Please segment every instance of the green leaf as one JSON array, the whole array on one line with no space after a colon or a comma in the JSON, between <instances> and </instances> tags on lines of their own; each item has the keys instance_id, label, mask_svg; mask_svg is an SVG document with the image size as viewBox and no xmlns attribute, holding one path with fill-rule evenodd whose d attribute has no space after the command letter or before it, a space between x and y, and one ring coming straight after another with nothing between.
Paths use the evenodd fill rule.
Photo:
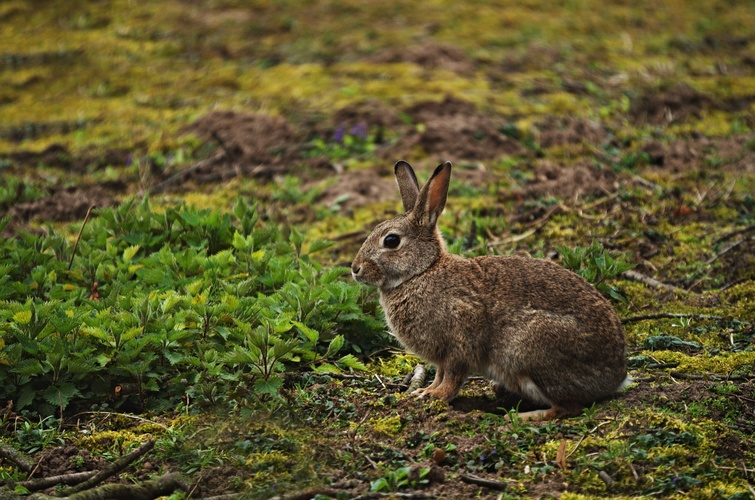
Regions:
<instances>
[{"instance_id":1,"label":"green leaf","mask_svg":"<svg viewBox=\"0 0 755 500\"><path fill-rule=\"evenodd\" d=\"M326 353L326 357L336 354L343 347L344 343L344 338L342 335L338 335L332 339L329 345Z\"/></svg>"},{"instance_id":2,"label":"green leaf","mask_svg":"<svg viewBox=\"0 0 755 500\"><path fill-rule=\"evenodd\" d=\"M23 310L25 311L20 311L15 313L12 318L16 323L24 325L28 324L31 320L33 315L32 311L28 310Z\"/></svg>"},{"instance_id":3,"label":"green leaf","mask_svg":"<svg viewBox=\"0 0 755 500\"><path fill-rule=\"evenodd\" d=\"M388 491L390 488L386 478L382 477L370 483L371 484L370 491L375 492Z\"/></svg>"},{"instance_id":4,"label":"green leaf","mask_svg":"<svg viewBox=\"0 0 755 500\"><path fill-rule=\"evenodd\" d=\"M326 240L318 239L313 239L309 244L308 250L308 254L312 254L322 250L330 247L334 245L334 242Z\"/></svg>"},{"instance_id":5,"label":"green leaf","mask_svg":"<svg viewBox=\"0 0 755 500\"><path fill-rule=\"evenodd\" d=\"M347 354L339 359L336 363L341 366L342 366L356 370L362 371L366 370L366 366L361 362L352 354Z\"/></svg>"},{"instance_id":6,"label":"green leaf","mask_svg":"<svg viewBox=\"0 0 755 500\"><path fill-rule=\"evenodd\" d=\"M267 380L261 379L257 380L254 385L254 391L258 394L267 394L277 399L281 397L280 396L278 390L282 387L283 381L282 377L275 375L271 375Z\"/></svg>"},{"instance_id":7,"label":"green leaf","mask_svg":"<svg viewBox=\"0 0 755 500\"><path fill-rule=\"evenodd\" d=\"M56 386L52 386L43 392L43 396L46 401L53 406L60 408L65 409L72 398L81 393L70 383L65 382Z\"/></svg>"},{"instance_id":8,"label":"green leaf","mask_svg":"<svg viewBox=\"0 0 755 500\"><path fill-rule=\"evenodd\" d=\"M312 368L314 372L321 373L343 373L343 371L336 366L332 364L328 363L324 363Z\"/></svg>"},{"instance_id":9,"label":"green leaf","mask_svg":"<svg viewBox=\"0 0 755 500\"><path fill-rule=\"evenodd\" d=\"M316 345L319 339L319 333L317 330L310 328L302 323L297 321L293 321L294 326L307 338L312 345Z\"/></svg>"},{"instance_id":10,"label":"green leaf","mask_svg":"<svg viewBox=\"0 0 755 500\"><path fill-rule=\"evenodd\" d=\"M142 247L139 245L133 245L124 249L122 258L125 263L130 263L133 258L140 249Z\"/></svg>"}]
</instances>

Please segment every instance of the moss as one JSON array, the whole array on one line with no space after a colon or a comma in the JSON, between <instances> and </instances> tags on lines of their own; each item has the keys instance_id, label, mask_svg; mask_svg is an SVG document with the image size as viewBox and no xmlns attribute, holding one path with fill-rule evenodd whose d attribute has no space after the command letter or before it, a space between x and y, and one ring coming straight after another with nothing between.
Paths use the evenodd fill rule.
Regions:
<instances>
[{"instance_id":1,"label":"moss","mask_svg":"<svg viewBox=\"0 0 755 500\"><path fill-rule=\"evenodd\" d=\"M665 363L678 363L677 371L688 373L713 373L725 375L743 370L751 370L755 363L755 351L725 352L721 352L714 356L706 353L696 356L691 356L683 353L671 351L643 351L641 355L651 356L660 362Z\"/></svg>"},{"instance_id":2,"label":"moss","mask_svg":"<svg viewBox=\"0 0 755 500\"><path fill-rule=\"evenodd\" d=\"M401 431L403 426L401 417L397 414L386 417L369 419L368 426L374 431L381 434L392 437L398 435Z\"/></svg>"},{"instance_id":3,"label":"moss","mask_svg":"<svg viewBox=\"0 0 755 500\"><path fill-rule=\"evenodd\" d=\"M386 358L378 358L376 362L370 363L367 367L369 371L383 376L394 377L403 376L412 371L422 360L416 356L411 354L399 354Z\"/></svg>"},{"instance_id":4,"label":"moss","mask_svg":"<svg viewBox=\"0 0 755 500\"><path fill-rule=\"evenodd\" d=\"M121 453L125 452L127 449L137 447L150 438L149 434L140 433L130 430L122 430L118 431L109 430L105 431L96 431L89 435L74 438L74 443L78 446L98 452L115 451Z\"/></svg>"}]
</instances>

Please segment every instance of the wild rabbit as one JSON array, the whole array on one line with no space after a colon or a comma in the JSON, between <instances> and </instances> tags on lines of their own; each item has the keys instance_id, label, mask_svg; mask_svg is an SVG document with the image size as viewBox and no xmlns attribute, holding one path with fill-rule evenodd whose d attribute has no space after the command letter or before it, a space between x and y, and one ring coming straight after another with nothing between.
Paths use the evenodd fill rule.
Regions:
<instances>
[{"instance_id":1,"label":"wild rabbit","mask_svg":"<svg viewBox=\"0 0 755 500\"><path fill-rule=\"evenodd\" d=\"M416 391L420 396L431 395L448 402L454 399L469 374L478 374L493 380L498 387L550 408L521 414L522 418L552 419L580 414L585 406L614 394L627 382L624 333L619 318L607 300L581 277L548 260L513 256L485 256L468 259L448 253L437 224L446 202L452 166L449 161L439 165L421 190L412 167L404 161L398 161L394 169L405 213L377 225L362 246L351 266L353 279L380 288L380 300L390 329L405 347L436 366L436 377L430 386Z\"/></svg>"}]
</instances>

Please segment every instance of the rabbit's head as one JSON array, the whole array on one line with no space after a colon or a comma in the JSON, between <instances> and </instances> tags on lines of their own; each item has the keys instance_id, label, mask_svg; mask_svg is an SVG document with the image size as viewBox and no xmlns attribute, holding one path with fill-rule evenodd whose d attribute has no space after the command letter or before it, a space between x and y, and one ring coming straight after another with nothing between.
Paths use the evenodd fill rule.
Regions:
<instances>
[{"instance_id":1,"label":"rabbit's head","mask_svg":"<svg viewBox=\"0 0 755 500\"><path fill-rule=\"evenodd\" d=\"M354 279L387 291L396 287L427 270L437 262L445 251L445 244L437 227L437 221L445 206L452 164L448 162L439 165L421 190L412 167L406 161L398 161L394 169L405 212L393 219L380 223L372 232L362 246L351 266Z\"/></svg>"}]
</instances>

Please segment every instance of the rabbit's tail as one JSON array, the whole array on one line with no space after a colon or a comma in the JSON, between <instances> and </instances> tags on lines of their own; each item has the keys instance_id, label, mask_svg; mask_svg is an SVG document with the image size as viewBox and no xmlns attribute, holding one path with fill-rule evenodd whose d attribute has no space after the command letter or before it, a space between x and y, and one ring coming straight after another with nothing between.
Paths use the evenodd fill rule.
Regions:
<instances>
[{"instance_id":1,"label":"rabbit's tail","mask_svg":"<svg viewBox=\"0 0 755 500\"><path fill-rule=\"evenodd\" d=\"M631 376L627 375L626 377L617 388L615 392L620 392L627 388L627 387L635 381Z\"/></svg>"}]
</instances>

